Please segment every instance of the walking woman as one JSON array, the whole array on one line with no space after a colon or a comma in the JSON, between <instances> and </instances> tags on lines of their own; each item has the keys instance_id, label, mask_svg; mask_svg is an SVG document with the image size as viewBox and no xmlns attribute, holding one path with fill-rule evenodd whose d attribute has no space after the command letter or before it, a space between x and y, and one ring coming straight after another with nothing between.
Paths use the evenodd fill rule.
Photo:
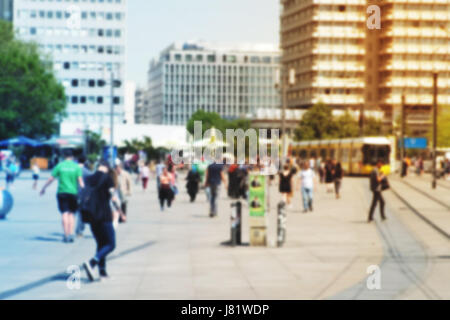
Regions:
<instances>
[{"instance_id":1,"label":"walking woman","mask_svg":"<svg viewBox=\"0 0 450 320\"><path fill-rule=\"evenodd\" d=\"M186 179L187 181L186 187L190 198L191 203L195 202L196 197L199 190L199 184L201 180L196 166L193 165L190 170Z\"/></svg>"},{"instance_id":2,"label":"walking woman","mask_svg":"<svg viewBox=\"0 0 450 320\"><path fill-rule=\"evenodd\" d=\"M325 181L326 185L327 193L329 193L333 192L334 172L334 168L333 164L331 160L328 160L325 166Z\"/></svg>"},{"instance_id":3,"label":"walking woman","mask_svg":"<svg viewBox=\"0 0 450 320\"><path fill-rule=\"evenodd\" d=\"M334 183L335 189L336 199L340 199L340 191L344 174L341 163L339 162L335 165L334 178Z\"/></svg>"},{"instance_id":4,"label":"walking woman","mask_svg":"<svg viewBox=\"0 0 450 320\"><path fill-rule=\"evenodd\" d=\"M104 279L108 277L106 269L106 257L114 250L116 245L115 232L113 225L113 215L110 201L119 202L115 195L114 182L109 173L110 170L108 162L104 160L100 162L97 172L86 179L86 186L90 189L91 193L95 200L95 205L96 209L91 214L89 220L91 230L96 242L97 247L95 256L83 264L85 270L90 281L95 281L94 270L97 266L99 270L100 279Z\"/></svg>"},{"instance_id":5,"label":"walking woman","mask_svg":"<svg viewBox=\"0 0 450 320\"><path fill-rule=\"evenodd\" d=\"M291 203L291 199L289 195L292 193L292 178L294 174L294 171L290 170L289 165L285 164L284 168L283 166L283 171L279 173L279 192L282 194L283 200L289 207Z\"/></svg>"},{"instance_id":6,"label":"walking woman","mask_svg":"<svg viewBox=\"0 0 450 320\"><path fill-rule=\"evenodd\" d=\"M166 201L167 203L168 208L170 208L173 200L174 198L174 193L172 189L172 184L173 180L172 175L167 169L168 168L164 168L162 173L160 177L160 181L159 196L161 211L164 211L164 206Z\"/></svg>"}]
</instances>

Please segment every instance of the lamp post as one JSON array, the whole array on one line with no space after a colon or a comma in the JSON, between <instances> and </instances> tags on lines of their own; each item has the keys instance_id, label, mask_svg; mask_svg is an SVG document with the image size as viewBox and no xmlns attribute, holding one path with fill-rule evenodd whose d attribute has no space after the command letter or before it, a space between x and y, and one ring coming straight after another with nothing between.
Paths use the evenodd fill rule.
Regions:
<instances>
[{"instance_id":1,"label":"lamp post","mask_svg":"<svg viewBox=\"0 0 450 320\"><path fill-rule=\"evenodd\" d=\"M291 68L288 73L286 66L282 66L281 69L277 69L275 88L281 91L282 101L282 112L281 116L282 124L282 156L284 159L287 155L287 150L286 148L287 144L286 121L287 96L288 89L295 85L296 79L295 80L296 74L295 69Z\"/></svg>"},{"instance_id":2,"label":"lamp post","mask_svg":"<svg viewBox=\"0 0 450 320\"><path fill-rule=\"evenodd\" d=\"M112 168L114 165L114 75L112 70L111 69L110 76L110 127L110 164Z\"/></svg>"},{"instance_id":3,"label":"lamp post","mask_svg":"<svg viewBox=\"0 0 450 320\"><path fill-rule=\"evenodd\" d=\"M436 189L437 185L437 127L438 105L438 74L437 72L433 72L433 145L432 174L433 175L432 180L432 189Z\"/></svg>"}]
</instances>

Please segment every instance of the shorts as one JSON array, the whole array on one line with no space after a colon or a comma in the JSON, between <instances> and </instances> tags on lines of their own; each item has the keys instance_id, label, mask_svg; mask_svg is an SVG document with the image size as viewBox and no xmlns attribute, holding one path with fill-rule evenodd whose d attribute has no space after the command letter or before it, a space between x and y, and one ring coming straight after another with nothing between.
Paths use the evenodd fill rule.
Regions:
<instances>
[{"instance_id":1,"label":"shorts","mask_svg":"<svg viewBox=\"0 0 450 320\"><path fill-rule=\"evenodd\" d=\"M39 180L39 175L37 174L33 174L32 179L35 180Z\"/></svg>"},{"instance_id":2,"label":"shorts","mask_svg":"<svg viewBox=\"0 0 450 320\"><path fill-rule=\"evenodd\" d=\"M61 193L57 195L58 207L61 214L66 213L68 212L73 214L77 211L78 207L78 200L77 195L64 193Z\"/></svg>"},{"instance_id":3,"label":"shorts","mask_svg":"<svg viewBox=\"0 0 450 320\"><path fill-rule=\"evenodd\" d=\"M6 177L6 182L9 183L13 183L15 179L15 176L11 174L7 174Z\"/></svg>"}]
</instances>

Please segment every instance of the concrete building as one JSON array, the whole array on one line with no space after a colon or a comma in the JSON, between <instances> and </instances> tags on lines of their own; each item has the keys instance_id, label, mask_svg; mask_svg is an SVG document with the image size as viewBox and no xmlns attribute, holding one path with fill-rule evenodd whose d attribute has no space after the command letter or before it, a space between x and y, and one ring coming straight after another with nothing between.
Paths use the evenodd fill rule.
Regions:
<instances>
[{"instance_id":1,"label":"concrete building","mask_svg":"<svg viewBox=\"0 0 450 320\"><path fill-rule=\"evenodd\" d=\"M88 1L60 0L14 0L14 7L13 24L20 38L38 43L43 52L49 54L54 63L54 70L58 80L64 85L68 104L67 112L68 116L62 123L79 124L80 129L99 130L110 125L110 118L111 102L114 102L114 123L122 123L124 119L125 76L126 72L125 59L126 29L126 0L92 0ZM116 84L112 100L111 97L111 71Z\"/></svg>"},{"instance_id":2,"label":"concrete building","mask_svg":"<svg viewBox=\"0 0 450 320\"><path fill-rule=\"evenodd\" d=\"M142 88L138 88L135 92L135 123L138 124L150 124L151 122L151 115L150 104L148 98L148 92L147 90Z\"/></svg>"},{"instance_id":3,"label":"concrete building","mask_svg":"<svg viewBox=\"0 0 450 320\"><path fill-rule=\"evenodd\" d=\"M359 0L281 0L282 7L281 20L281 47L283 51L282 63L289 68L295 68L297 84L288 91L288 106L292 108L305 109L320 101L336 109L375 110L384 111L386 122L392 123L399 114L402 94L406 96L406 109L408 123L419 130L429 123L433 89L432 72L436 71L439 75L439 104L450 104L450 64L448 56L450 46L449 29L450 6L448 0L385 1ZM367 21L375 12L367 13L368 6L376 4L381 10L381 29L369 29Z\"/></svg>"},{"instance_id":4,"label":"concrete building","mask_svg":"<svg viewBox=\"0 0 450 320\"><path fill-rule=\"evenodd\" d=\"M274 45L253 45L249 44L237 45L218 44L202 42L174 43L162 52L159 57L151 62L148 78L148 89L150 105L150 117L152 123L172 125L184 125L197 110L204 110L208 112L215 112L226 118L232 119L246 116L254 113L258 108L272 109L281 107L279 94L274 87L276 71L279 67L279 51Z\"/></svg>"},{"instance_id":5,"label":"concrete building","mask_svg":"<svg viewBox=\"0 0 450 320\"><path fill-rule=\"evenodd\" d=\"M8 21L12 21L13 15L13 0L0 0L0 19L6 20Z\"/></svg>"}]
</instances>

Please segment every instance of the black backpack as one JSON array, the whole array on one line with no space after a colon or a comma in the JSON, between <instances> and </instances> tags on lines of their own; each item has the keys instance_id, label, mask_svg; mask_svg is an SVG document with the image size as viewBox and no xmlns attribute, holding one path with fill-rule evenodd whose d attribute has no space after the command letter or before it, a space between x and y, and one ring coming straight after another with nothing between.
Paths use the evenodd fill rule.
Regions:
<instances>
[{"instance_id":1,"label":"black backpack","mask_svg":"<svg viewBox=\"0 0 450 320\"><path fill-rule=\"evenodd\" d=\"M99 215L99 201L98 192L105 180L105 176L102 176L96 185L92 183L93 176L90 176L87 180L84 188L80 191L79 204L79 209L82 215L82 219L84 223L89 223L94 222L99 220L98 213Z\"/></svg>"}]
</instances>

